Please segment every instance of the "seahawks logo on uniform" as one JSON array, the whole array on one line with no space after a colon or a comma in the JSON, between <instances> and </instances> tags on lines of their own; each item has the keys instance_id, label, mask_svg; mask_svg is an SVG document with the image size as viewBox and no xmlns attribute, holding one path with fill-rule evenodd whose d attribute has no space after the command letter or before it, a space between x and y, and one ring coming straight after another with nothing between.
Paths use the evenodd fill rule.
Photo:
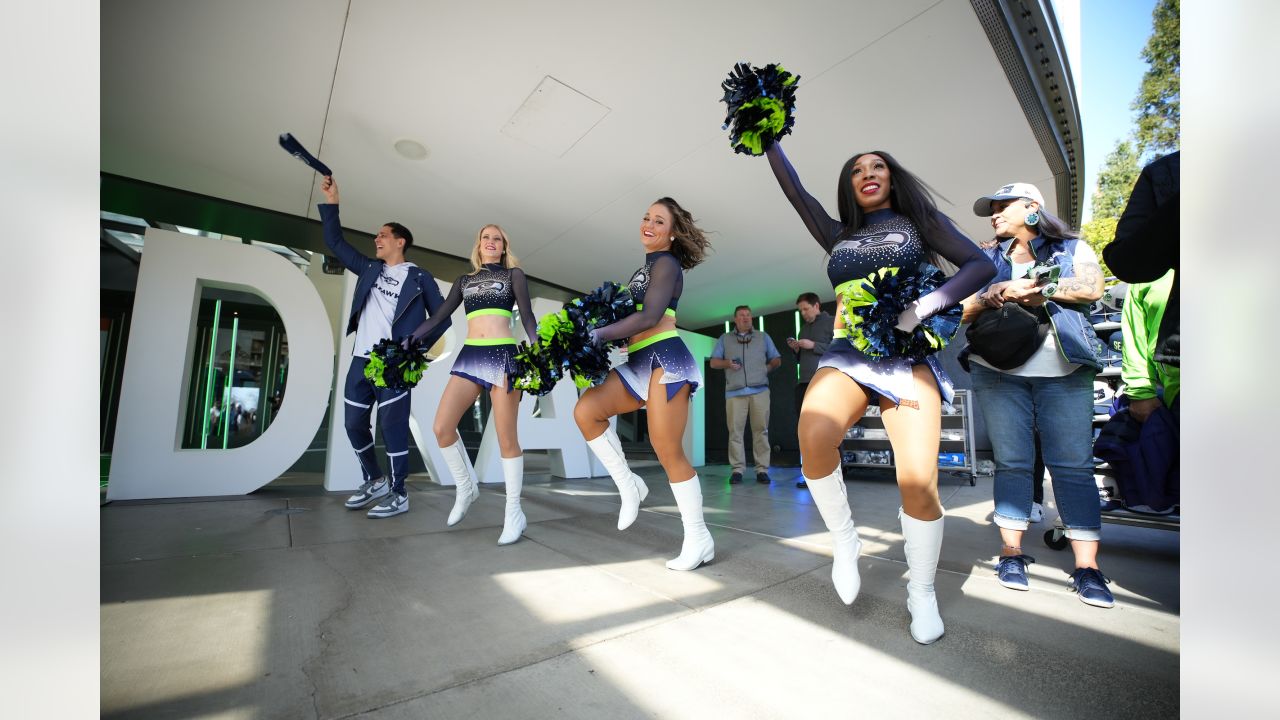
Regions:
<instances>
[{"instance_id":1,"label":"seahawks logo on uniform","mask_svg":"<svg viewBox=\"0 0 1280 720\"><path fill-rule=\"evenodd\" d=\"M899 248L908 242L909 238L905 233L895 231L843 241L835 247L834 251L847 250L857 251L884 248Z\"/></svg>"},{"instance_id":2,"label":"seahawks logo on uniform","mask_svg":"<svg viewBox=\"0 0 1280 720\"><path fill-rule=\"evenodd\" d=\"M629 284L631 288L642 290L647 288L649 281L648 267L636 271Z\"/></svg>"},{"instance_id":3,"label":"seahawks logo on uniform","mask_svg":"<svg viewBox=\"0 0 1280 720\"><path fill-rule=\"evenodd\" d=\"M475 295L492 294L502 294L506 288L506 282L499 280L484 280L469 284L464 287L463 292L464 299Z\"/></svg>"}]
</instances>

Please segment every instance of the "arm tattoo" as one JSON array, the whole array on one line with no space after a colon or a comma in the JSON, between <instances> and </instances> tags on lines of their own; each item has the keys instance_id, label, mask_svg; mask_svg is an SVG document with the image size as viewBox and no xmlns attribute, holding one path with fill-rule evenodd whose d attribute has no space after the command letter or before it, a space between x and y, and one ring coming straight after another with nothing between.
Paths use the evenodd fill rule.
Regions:
<instances>
[{"instance_id":1,"label":"arm tattoo","mask_svg":"<svg viewBox=\"0 0 1280 720\"><path fill-rule=\"evenodd\" d=\"M1077 275L1062 281L1059 285L1059 291L1074 292L1088 292L1095 291L1102 277L1101 267L1096 263L1084 263L1077 267Z\"/></svg>"}]
</instances>

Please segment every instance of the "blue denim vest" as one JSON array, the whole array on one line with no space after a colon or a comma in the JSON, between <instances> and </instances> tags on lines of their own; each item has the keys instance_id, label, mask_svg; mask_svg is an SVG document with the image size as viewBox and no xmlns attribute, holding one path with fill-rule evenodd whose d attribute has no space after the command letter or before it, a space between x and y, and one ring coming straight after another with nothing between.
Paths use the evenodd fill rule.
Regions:
<instances>
[{"instance_id":1,"label":"blue denim vest","mask_svg":"<svg viewBox=\"0 0 1280 720\"><path fill-rule=\"evenodd\" d=\"M1103 347L1094 330L1089 317L1089 304L1062 304L1049 300L1044 304L1058 345L1067 361L1101 370L1102 366L1100 360ZM1061 267L1061 278L1074 277L1073 261L1076 244L1084 241L1078 239L1048 240L1041 235L1031 241L1032 252L1038 264L1054 263ZM987 287L996 282L1009 281L1012 277L1012 265L1007 256L1012 240L1006 240L995 247L983 250L996 267L996 275Z\"/></svg>"}]
</instances>

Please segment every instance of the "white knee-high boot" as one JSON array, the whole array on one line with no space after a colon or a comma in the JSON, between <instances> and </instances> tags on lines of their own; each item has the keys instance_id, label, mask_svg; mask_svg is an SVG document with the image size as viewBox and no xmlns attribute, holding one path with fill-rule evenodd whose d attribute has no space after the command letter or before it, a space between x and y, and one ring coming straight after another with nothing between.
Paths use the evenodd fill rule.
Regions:
<instances>
[{"instance_id":1,"label":"white knee-high boot","mask_svg":"<svg viewBox=\"0 0 1280 720\"><path fill-rule=\"evenodd\" d=\"M613 428L609 428L600 436L586 442L590 448L605 467L618 488L622 504L617 525L618 530L624 530L634 522L637 516L640 503L647 497L648 489L643 480L631 471L627 464L618 439L614 433Z\"/></svg>"},{"instance_id":2,"label":"white knee-high boot","mask_svg":"<svg viewBox=\"0 0 1280 720\"><path fill-rule=\"evenodd\" d=\"M527 526L527 522L521 506L521 494L523 481L524 459L522 455L514 458L501 458L505 484L506 500L504 526L498 542L500 546L517 542Z\"/></svg>"},{"instance_id":3,"label":"white knee-high boot","mask_svg":"<svg viewBox=\"0 0 1280 720\"><path fill-rule=\"evenodd\" d=\"M857 566L861 543L852 520L842 470L838 465L833 473L825 477L815 479L803 477L823 519L832 536L833 546L832 582L840 598L847 605L852 604L860 590L860 578Z\"/></svg>"},{"instance_id":4,"label":"white knee-high boot","mask_svg":"<svg viewBox=\"0 0 1280 720\"><path fill-rule=\"evenodd\" d=\"M453 526L462 520L471 505L478 497L478 484L472 481L467 465L467 453L460 437L454 444L440 449L455 481L456 490L455 503L448 518L447 525Z\"/></svg>"},{"instance_id":5,"label":"white knee-high boot","mask_svg":"<svg viewBox=\"0 0 1280 720\"><path fill-rule=\"evenodd\" d=\"M904 549L909 569L907 606L911 616L910 631L913 639L922 644L931 644L944 634L944 625L937 606L934 584L943 535L944 517L931 521L919 520L908 515L900 508L899 514L905 540Z\"/></svg>"},{"instance_id":6,"label":"white knee-high boot","mask_svg":"<svg viewBox=\"0 0 1280 720\"><path fill-rule=\"evenodd\" d=\"M702 493L698 476L695 474L689 481L670 484L680 512L684 531L684 537L680 556L667 562L667 568L674 570L691 570L714 559L714 541L703 519Z\"/></svg>"}]
</instances>

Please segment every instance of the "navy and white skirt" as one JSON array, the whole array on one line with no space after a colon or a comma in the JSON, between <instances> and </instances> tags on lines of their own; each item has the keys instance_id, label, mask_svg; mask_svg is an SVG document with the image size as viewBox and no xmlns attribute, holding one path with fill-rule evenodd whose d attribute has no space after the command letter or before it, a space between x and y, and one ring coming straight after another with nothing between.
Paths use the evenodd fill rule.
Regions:
<instances>
[{"instance_id":1,"label":"navy and white skirt","mask_svg":"<svg viewBox=\"0 0 1280 720\"><path fill-rule=\"evenodd\" d=\"M626 389L640 401L647 402L650 382L654 369L660 367L664 370L661 382L666 388L668 401L672 399L684 385L690 385L690 399L702 381L701 372L694 358L678 335L678 331L672 330L658 334L628 346L628 362L615 368Z\"/></svg>"},{"instance_id":2,"label":"navy and white skirt","mask_svg":"<svg viewBox=\"0 0 1280 720\"><path fill-rule=\"evenodd\" d=\"M846 337L836 337L819 360L818 368L830 367L838 370L870 391L869 398L873 403L883 396L896 404L904 404L910 407L919 407L911 360L905 357L873 359L858 351ZM954 385L933 354L924 359L937 383L942 400L947 403L952 402L954 395Z\"/></svg>"},{"instance_id":3,"label":"navy and white skirt","mask_svg":"<svg viewBox=\"0 0 1280 720\"><path fill-rule=\"evenodd\" d=\"M517 347L515 338L488 338L486 339L467 339L452 366L451 374L471 381L488 390L495 386L504 387L509 391L513 389L510 379L516 371L514 360Z\"/></svg>"}]
</instances>

